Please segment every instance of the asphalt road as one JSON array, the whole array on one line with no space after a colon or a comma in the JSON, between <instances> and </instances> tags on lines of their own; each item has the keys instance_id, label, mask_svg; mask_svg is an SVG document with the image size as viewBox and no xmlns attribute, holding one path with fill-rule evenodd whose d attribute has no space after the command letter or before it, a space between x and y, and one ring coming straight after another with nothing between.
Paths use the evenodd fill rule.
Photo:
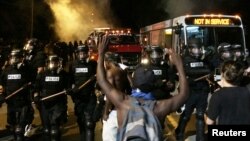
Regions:
<instances>
[{"instance_id":1,"label":"asphalt road","mask_svg":"<svg viewBox=\"0 0 250 141\"><path fill-rule=\"evenodd\" d=\"M80 138L75 116L74 117L73 104L70 97L69 99L68 97L68 113L69 117L68 121L64 126L63 124L62 131L63 135L62 136L62 141L80 141ZM166 117L166 127L169 127L164 131L164 135L168 136L169 140L167 141L173 141L175 140L173 134L176 127L178 123L179 116L175 113L174 113ZM14 138L7 132L7 131L5 127L6 125L6 104L2 104L4 105L0 108L0 141L9 141ZM195 120L194 116L193 116L188 124L187 128L186 129L186 137L187 137L186 141L195 141ZM101 137L102 127L102 123L99 121L96 126L95 133L95 141L102 141ZM33 126L37 127L41 124L39 116L37 109L35 112L35 118L33 122ZM34 136L29 140L34 141L42 141L42 137L40 133L39 135L35 136ZM34 128L33 131L37 130L39 128Z\"/></svg>"}]
</instances>

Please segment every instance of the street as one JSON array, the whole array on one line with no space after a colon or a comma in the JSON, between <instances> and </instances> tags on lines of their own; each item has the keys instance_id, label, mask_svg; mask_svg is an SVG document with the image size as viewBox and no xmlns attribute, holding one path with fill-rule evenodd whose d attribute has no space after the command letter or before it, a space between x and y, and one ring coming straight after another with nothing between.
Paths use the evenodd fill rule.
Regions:
<instances>
[{"instance_id":1,"label":"street","mask_svg":"<svg viewBox=\"0 0 250 141\"><path fill-rule=\"evenodd\" d=\"M63 136L62 137L62 141L79 141L80 139L79 133L77 125L75 115L74 117L73 104L70 97L69 99L68 97L68 111L69 117L68 121L62 128L62 132ZM1 119L0 126L0 141L9 141L13 140L13 137L9 134L11 133L6 132L6 118L7 120L6 113L6 104L3 104L0 110L0 121ZM164 135L168 136L169 137L169 141L173 141L175 140L173 136L174 130L177 127L179 115L175 114L177 113L172 113L171 115L167 116L167 119L165 124L168 129L168 131L164 130ZM187 138L185 141L195 141L195 120L194 115L193 115L187 126L186 130L186 134ZM96 126L95 133L95 141L102 141L101 137L102 127L102 123L99 121ZM39 124L40 126L40 120L39 115L37 109L35 112L35 118L33 122L34 126L34 127L38 127ZM30 139L32 141L42 141L42 137L40 133L39 135L35 136Z\"/></svg>"}]
</instances>

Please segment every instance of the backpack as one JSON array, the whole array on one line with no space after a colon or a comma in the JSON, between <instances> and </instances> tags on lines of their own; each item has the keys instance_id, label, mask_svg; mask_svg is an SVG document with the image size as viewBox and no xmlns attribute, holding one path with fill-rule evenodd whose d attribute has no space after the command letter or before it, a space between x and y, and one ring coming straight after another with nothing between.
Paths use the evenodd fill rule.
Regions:
<instances>
[{"instance_id":1,"label":"backpack","mask_svg":"<svg viewBox=\"0 0 250 141\"><path fill-rule=\"evenodd\" d=\"M162 141L163 139L162 128L160 123L157 117L154 115L153 110L156 101L148 100L144 100L143 103L139 102L139 101L132 97L131 96L131 101L132 107L128 112L127 116L124 119L123 123L122 128L119 129L117 137L117 141Z\"/></svg>"}]
</instances>

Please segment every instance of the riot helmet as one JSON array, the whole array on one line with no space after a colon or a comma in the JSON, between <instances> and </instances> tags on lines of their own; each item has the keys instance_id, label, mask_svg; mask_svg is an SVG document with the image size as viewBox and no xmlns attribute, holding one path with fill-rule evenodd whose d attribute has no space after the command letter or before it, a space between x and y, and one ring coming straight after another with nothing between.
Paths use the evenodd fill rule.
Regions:
<instances>
[{"instance_id":1,"label":"riot helmet","mask_svg":"<svg viewBox=\"0 0 250 141\"><path fill-rule=\"evenodd\" d=\"M23 54L23 52L19 49L14 49L10 52L9 59L9 64L15 66L20 63L22 62Z\"/></svg>"},{"instance_id":2,"label":"riot helmet","mask_svg":"<svg viewBox=\"0 0 250 141\"><path fill-rule=\"evenodd\" d=\"M188 41L188 45L189 55L194 58L197 59L201 59L202 55L203 57L202 45L201 41L199 39L193 38Z\"/></svg>"},{"instance_id":3,"label":"riot helmet","mask_svg":"<svg viewBox=\"0 0 250 141\"><path fill-rule=\"evenodd\" d=\"M232 48L231 44L224 42L220 44L219 45L217 49L217 51L220 57L223 61L232 60L233 59L233 55Z\"/></svg>"},{"instance_id":4,"label":"riot helmet","mask_svg":"<svg viewBox=\"0 0 250 141\"><path fill-rule=\"evenodd\" d=\"M84 61L82 62L86 61L86 59L90 56L88 55L89 49L89 47L87 45L83 44L82 44L78 46L77 49L76 54L77 52L77 59L80 61Z\"/></svg>"},{"instance_id":5,"label":"riot helmet","mask_svg":"<svg viewBox=\"0 0 250 141\"><path fill-rule=\"evenodd\" d=\"M47 64L46 62L47 68L47 69L52 71L56 71L60 69L61 69L62 65L62 59L56 55L50 55L49 57L48 55Z\"/></svg>"},{"instance_id":6,"label":"riot helmet","mask_svg":"<svg viewBox=\"0 0 250 141\"><path fill-rule=\"evenodd\" d=\"M160 65L162 61L164 52L163 53L163 49L159 46L151 46L151 50L149 52L149 56L151 63L156 65Z\"/></svg>"},{"instance_id":7,"label":"riot helmet","mask_svg":"<svg viewBox=\"0 0 250 141\"><path fill-rule=\"evenodd\" d=\"M236 61L243 60L245 56L245 55L244 51L241 45L239 44L233 44L232 47L232 51L234 56L233 60Z\"/></svg>"},{"instance_id":8,"label":"riot helmet","mask_svg":"<svg viewBox=\"0 0 250 141\"><path fill-rule=\"evenodd\" d=\"M29 39L24 46L23 49L25 53L26 54L30 54L34 53L34 51L38 46L38 40L35 38L31 38L33 39Z\"/></svg>"}]
</instances>

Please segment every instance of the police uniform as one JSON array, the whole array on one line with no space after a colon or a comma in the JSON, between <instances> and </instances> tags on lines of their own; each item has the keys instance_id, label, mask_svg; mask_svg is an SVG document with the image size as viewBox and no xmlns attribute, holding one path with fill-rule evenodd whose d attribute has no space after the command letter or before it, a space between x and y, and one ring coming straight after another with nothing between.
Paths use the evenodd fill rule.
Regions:
<instances>
[{"instance_id":1,"label":"police uniform","mask_svg":"<svg viewBox=\"0 0 250 141\"><path fill-rule=\"evenodd\" d=\"M96 82L97 81L91 81L91 82L84 86L83 88L76 92L72 94L71 95L73 101L75 106L74 107L75 114L77 117L77 121L79 128L81 136L81 140L92 141L94 140L94 136L95 122L93 118L93 115L96 104L95 86ZM89 60L89 58L79 59L79 58L73 62L72 63L69 70L70 72L71 78L71 82L75 87L73 88L78 88L84 83L90 79L95 76L96 72L97 62L93 60ZM83 50L83 51L87 53L88 51L84 45ZM78 51L82 51L82 47L78 47Z\"/></svg>"},{"instance_id":2,"label":"police uniform","mask_svg":"<svg viewBox=\"0 0 250 141\"><path fill-rule=\"evenodd\" d=\"M29 73L32 83L32 87L30 93L33 94L34 89L34 85L36 77L38 72L38 68L44 68L45 66L46 61L47 57L41 48L38 44L39 44L37 39L33 38L31 39L29 39L24 46L23 50L24 52L24 63L29 66ZM28 123L27 127L31 126L32 123L34 118L34 111L33 107L29 113L29 115L30 115L28 119L29 119L29 123ZM39 113L40 116L40 105L37 104L36 107L38 109ZM29 134L27 130L27 135Z\"/></svg>"},{"instance_id":3,"label":"police uniform","mask_svg":"<svg viewBox=\"0 0 250 141\"><path fill-rule=\"evenodd\" d=\"M149 64L146 64L147 67L153 70L154 74L155 75L157 80L156 83L156 90L152 92L152 93L156 100L165 99L171 97L170 92L174 90L175 86L175 83L176 75L173 69L169 67L169 66L165 60L163 60L163 55L164 53L162 48L158 46L151 46L148 50L150 62ZM167 85L168 82L172 83L173 85L170 89Z\"/></svg>"},{"instance_id":4,"label":"police uniform","mask_svg":"<svg viewBox=\"0 0 250 141\"><path fill-rule=\"evenodd\" d=\"M190 93L189 97L185 103L185 109L181 115L179 121L178 126L176 129L176 137L178 141L184 141L184 136L185 128L195 108L196 108L196 140L199 141L204 141L205 124L204 120L204 116L207 106L207 101L209 90L209 85L206 79L197 80L199 81L194 80L202 76L209 74L211 71L209 63L204 60L201 59L201 54L198 54L198 56L194 56L190 53L184 56L183 60L184 66L189 84L189 93Z\"/></svg>"},{"instance_id":5,"label":"police uniform","mask_svg":"<svg viewBox=\"0 0 250 141\"><path fill-rule=\"evenodd\" d=\"M34 98L36 103L40 102L41 108L41 115L43 127L44 132L46 140L59 141L61 140L60 125L66 122L67 116L67 95L64 93L60 95L41 101L41 99L45 98L63 91L68 88L69 85L68 80L68 75L62 68L52 69L47 69L43 72L37 75L37 78L35 86L35 93L36 93Z\"/></svg>"},{"instance_id":6,"label":"police uniform","mask_svg":"<svg viewBox=\"0 0 250 141\"><path fill-rule=\"evenodd\" d=\"M11 64L6 67L3 71L1 75L0 84L5 90L3 95L5 95L7 106L7 123L12 127L14 127L15 134L15 140L20 141L24 140L24 135L25 125L30 121L26 119L29 117L29 113L32 108L31 101L28 84L30 81L29 72L29 68L25 65L20 62L20 61L13 64ZM15 49L11 51L11 55L14 55L15 52L20 55L21 51L17 49L16 51ZM13 93L20 89L21 88L23 89L14 95L10 97Z\"/></svg>"}]
</instances>

